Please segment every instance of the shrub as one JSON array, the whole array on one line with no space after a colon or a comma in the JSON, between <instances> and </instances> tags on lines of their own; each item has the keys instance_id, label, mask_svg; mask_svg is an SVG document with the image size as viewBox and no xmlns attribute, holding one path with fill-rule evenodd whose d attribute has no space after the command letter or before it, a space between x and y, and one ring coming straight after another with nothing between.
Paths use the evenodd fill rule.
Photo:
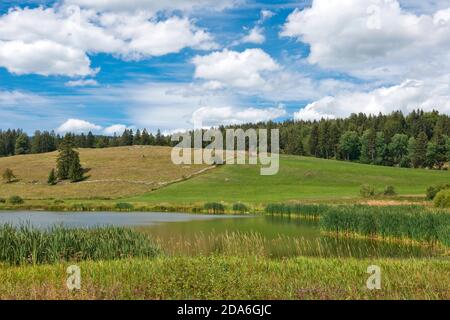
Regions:
<instances>
[{"instance_id":1,"label":"shrub","mask_svg":"<svg viewBox=\"0 0 450 320\"><path fill-rule=\"evenodd\" d=\"M397 194L395 190L395 188L396 187L389 185L385 187L383 194L386 196L395 196Z\"/></svg>"},{"instance_id":2,"label":"shrub","mask_svg":"<svg viewBox=\"0 0 450 320\"><path fill-rule=\"evenodd\" d=\"M434 199L438 193L442 190L450 189L450 184L440 184L442 185L437 185L428 187L426 192L426 196L428 200L434 200Z\"/></svg>"},{"instance_id":3,"label":"shrub","mask_svg":"<svg viewBox=\"0 0 450 320\"><path fill-rule=\"evenodd\" d=\"M446 189L439 192L434 199L434 203L435 207L446 208L450 208L450 189Z\"/></svg>"},{"instance_id":4,"label":"shrub","mask_svg":"<svg viewBox=\"0 0 450 320\"><path fill-rule=\"evenodd\" d=\"M52 186L57 184L57 178L55 169L52 169L49 174L48 178L47 183Z\"/></svg>"},{"instance_id":5,"label":"shrub","mask_svg":"<svg viewBox=\"0 0 450 320\"><path fill-rule=\"evenodd\" d=\"M117 203L115 206L115 208L119 210L130 211L134 209L134 206L132 204L128 203Z\"/></svg>"},{"instance_id":6,"label":"shrub","mask_svg":"<svg viewBox=\"0 0 450 320\"><path fill-rule=\"evenodd\" d=\"M24 200L19 196L11 196L8 201L9 203L14 205L23 204L24 202Z\"/></svg>"},{"instance_id":7,"label":"shrub","mask_svg":"<svg viewBox=\"0 0 450 320\"><path fill-rule=\"evenodd\" d=\"M221 203L217 203L213 202L214 203L207 203L204 205L204 209L208 211L208 213L219 214L221 214L225 212L225 207Z\"/></svg>"},{"instance_id":8,"label":"shrub","mask_svg":"<svg viewBox=\"0 0 450 320\"><path fill-rule=\"evenodd\" d=\"M360 188L360 195L365 198L369 198L375 196L375 189L373 186L366 184L362 184Z\"/></svg>"},{"instance_id":9,"label":"shrub","mask_svg":"<svg viewBox=\"0 0 450 320\"><path fill-rule=\"evenodd\" d=\"M2 204L6 203L6 199L2 198L0 198L0 203L4 203Z\"/></svg>"},{"instance_id":10,"label":"shrub","mask_svg":"<svg viewBox=\"0 0 450 320\"><path fill-rule=\"evenodd\" d=\"M11 169L7 168L6 168L2 174L2 176L3 180L7 183L11 183L15 181L16 177Z\"/></svg>"},{"instance_id":11,"label":"shrub","mask_svg":"<svg viewBox=\"0 0 450 320\"><path fill-rule=\"evenodd\" d=\"M54 199L54 204L58 205L59 204L64 204L64 201L59 199L55 200Z\"/></svg>"},{"instance_id":12,"label":"shrub","mask_svg":"<svg viewBox=\"0 0 450 320\"><path fill-rule=\"evenodd\" d=\"M235 203L232 208L234 212L236 212L243 213L248 212L248 208L245 204L239 203Z\"/></svg>"}]
</instances>

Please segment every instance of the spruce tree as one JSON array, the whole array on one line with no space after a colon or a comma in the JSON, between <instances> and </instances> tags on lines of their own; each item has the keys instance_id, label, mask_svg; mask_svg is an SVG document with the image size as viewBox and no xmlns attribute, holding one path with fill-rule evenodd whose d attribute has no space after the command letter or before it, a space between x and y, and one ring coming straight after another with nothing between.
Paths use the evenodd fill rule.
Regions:
<instances>
[{"instance_id":1,"label":"spruce tree","mask_svg":"<svg viewBox=\"0 0 450 320\"><path fill-rule=\"evenodd\" d=\"M413 167L416 168L421 168L426 166L427 160L427 151L428 139L426 133L422 131L418 135L417 139L415 139L411 140L410 151L410 159Z\"/></svg>"},{"instance_id":2,"label":"spruce tree","mask_svg":"<svg viewBox=\"0 0 450 320\"><path fill-rule=\"evenodd\" d=\"M71 182L78 182L82 180L83 180L83 176L84 172L82 167L80 163L79 154L76 152L74 152L71 162L69 167L68 178Z\"/></svg>"},{"instance_id":3,"label":"spruce tree","mask_svg":"<svg viewBox=\"0 0 450 320\"><path fill-rule=\"evenodd\" d=\"M50 185L56 185L57 183L57 176L55 170L56 169L52 169L49 174L47 182Z\"/></svg>"},{"instance_id":4,"label":"spruce tree","mask_svg":"<svg viewBox=\"0 0 450 320\"><path fill-rule=\"evenodd\" d=\"M15 149L15 153L16 155L20 155L29 153L31 148L30 143L30 141L27 135L23 133L16 138Z\"/></svg>"},{"instance_id":5,"label":"spruce tree","mask_svg":"<svg viewBox=\"0 0 450 320\"><path fill-rule=\"evenodd\" d=\"M317 124L318 123L314 123L312 127L308 143L309 145L310 154L313 156L317 157L319 154L319 145L318 147L319 141L319 128Z\"/></svg>"}]
</instances>

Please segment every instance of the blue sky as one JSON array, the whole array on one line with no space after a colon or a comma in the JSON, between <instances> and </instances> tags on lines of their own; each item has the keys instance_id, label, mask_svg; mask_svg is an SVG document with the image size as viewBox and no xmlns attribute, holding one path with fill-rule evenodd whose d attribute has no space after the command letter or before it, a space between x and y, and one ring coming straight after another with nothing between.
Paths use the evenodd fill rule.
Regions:
<instances>
[{"instance_id":1,"label":"blue sky","mask_svg":"<svg viewBox=\"0 0 450 320\"><path fill-rule=\"evenodd\" d=\"M450 113L449 65L450 29L450 1L345 0L339 1L176 0L164 4L153 0L107 1L67 0L49 1L30 0L26 1L1 1L0 9L0 128L22 128L31 133L37 129L106 133L119 132L127 127L167 131L190 128L195 121L202 121L204 126L266 120L334 118L346 116L353 112L384 113L399 109L407 113L416 107Z\"/></svg>"}]
</instances>

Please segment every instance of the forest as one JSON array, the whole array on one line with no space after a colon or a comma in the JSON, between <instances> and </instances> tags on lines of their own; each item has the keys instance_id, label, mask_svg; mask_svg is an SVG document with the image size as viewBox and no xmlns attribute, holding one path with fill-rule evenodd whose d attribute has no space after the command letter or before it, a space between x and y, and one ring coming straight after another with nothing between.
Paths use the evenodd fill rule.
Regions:
<instances>
[{"instance_id":1,"label":"forest","mask_svg":"<svg viewBox=\"0 0 450 320\"><path fill-rule=\"evenodd\" d=\"M244 130L251 128L280 129L280 147L282 152L286 154L309 156L387 166L439 169L447 169L446 164L450 158L450 117L437 111L427 112L416 110L406 115L399 111L387 115L381 114L375 115L353 114L347 118L333 119L322 119L318 121L300 121L288 120L281 122L265 122L228 126L220 126L218 130L235 129L240 128ZM30 137L21 129L0 130L0 157L5 156L51 152L57 150L65 138L55 132L37 131ZM76 147L83 148L99 148L138 145L147 145L170 146L174 145L169 135L163 135L159 129L155 135L151 133L146 129L134 131L128 128L119 136L94 135L91 131L87 134L67 134L74 142Z\"/></svg>"}]
</instances>

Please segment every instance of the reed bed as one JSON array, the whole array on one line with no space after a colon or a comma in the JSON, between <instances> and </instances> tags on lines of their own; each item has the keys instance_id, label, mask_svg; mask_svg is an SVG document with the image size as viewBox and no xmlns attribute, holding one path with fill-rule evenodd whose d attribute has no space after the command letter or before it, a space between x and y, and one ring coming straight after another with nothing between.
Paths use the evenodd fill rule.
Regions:
<instances>
[{"instance_id":1,"label":"reed bed","mask_svg":"<svg viewBox=\"0 0 450 320\"><path fill-rule=\"evenodd\" d=\"M294 204L270 204L266 206L265 211L268 214L277 215L275 214L286 215L297 215L310 218L317 219L325 212L330 208L326 205L316 205Z\"/></svg>"},{"instance_id":2,"label":"reed bed","mask_svg":"<svg viewBox=\"0 0 450 320\"><path fill-rule=\"evenodd\" d=\"M393 238L403 238L415 240L419 242L434 243L440 243L450 247L450 213L443 211L431 211L419 206L407 206L375 207L355 205L356 206L347 206L331 207L323 213L320 222L321 228L326 231L338 234L357 234L370 237Z\"/></svg>"},{"instance_id":3,"label":"reed bed","mask_svg":"<svg viewBox=\"0 0 450 320\"><path fill-rule=\"evenodd\" d=\"M362 239L345 239L338 237L325 235L315 238L296 237L281 235L274 238L268 238L258 233L252 232L225 232L223 233L200 233L191 238L174 235L171 239L155 237L155 241L164 251L168 256L211 256L256 257L276 259L303 256L321 258L352 258L385 257L393 258L430 257L439 256L443 254L442 248L420 246L414 243L384 242Z\"/></svg>"},{"instance_id":4,"label":"reed bed","mask_svg":"<svg viewBox=\"0 0 450 320\"><path fill-rule=\"evenodd\" d=\"M10 225L2 225L0 229L0 261L11 265L32 264L49 264L67 261L98 260L110 260L126 258L152 258L159 254L160 250L149 237L148 235L124 228L115 228L111 227L87 229L68 229L61 226L56 226L46 230L41 230L29 225L23 225L19 227L14 227Z\"/></svg>"}]
</instances>

